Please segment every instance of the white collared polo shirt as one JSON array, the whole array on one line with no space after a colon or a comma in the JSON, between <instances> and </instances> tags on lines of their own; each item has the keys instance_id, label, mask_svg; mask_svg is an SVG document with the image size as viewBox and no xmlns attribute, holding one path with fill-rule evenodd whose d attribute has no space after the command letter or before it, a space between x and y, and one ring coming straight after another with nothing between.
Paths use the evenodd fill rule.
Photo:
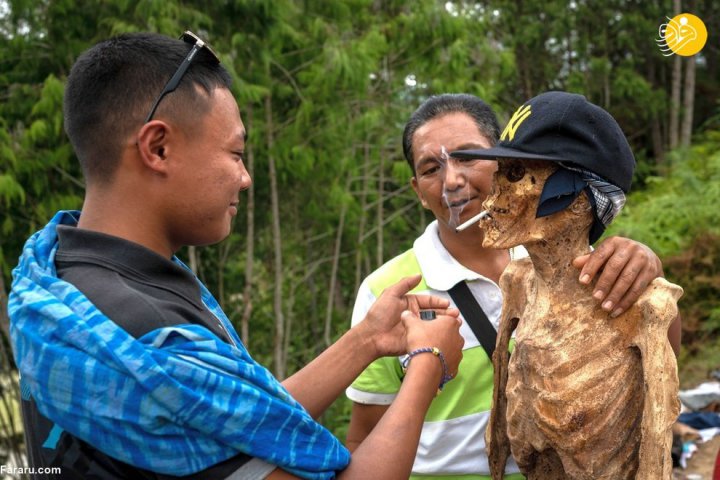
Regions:
<instances>
[{"instance_id":1,"label":"white collared polo shirt","mask_svg":"<svg viewBox=\"0 0 720 480\"><path fill-rule=\"evenodd\" d=\"M463 356L457 377L445 386L442 393L434 399L426 415L410 479L425 480L489 480L490 473L484 437L490 414L493 386L493 374L492 363L467 323L463 322L460 331L464 339ZM436 295L447 299L455 306L447 291L460 281L466 281L472 293L497 330L500 319L502 300L500 288L495 282L466 268L454 259L440 241L437 221L433 221L414 243L413 248L389 261L366 278L360 287L353 312L352 325L359 323L384 289L407 276L422 274L422 281L411 293ZM373 362L346 391L347 396L355 402L363 404L389 405L398 394L403 376L400 362L403 357L385 357ZM506 467L506 479L523 479L516 464L511 458ZM510 252L513 259L527 256L527 252L520 246Z\"/></svg>"}]
</instances>

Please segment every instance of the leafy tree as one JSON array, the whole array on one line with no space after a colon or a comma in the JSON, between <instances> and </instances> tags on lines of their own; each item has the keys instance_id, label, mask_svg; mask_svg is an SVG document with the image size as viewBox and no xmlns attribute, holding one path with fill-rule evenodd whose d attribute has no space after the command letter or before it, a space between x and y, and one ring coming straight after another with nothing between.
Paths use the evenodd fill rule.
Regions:
<instances>
[{"instance_id":1,"label":"leafy tree","mask_svg":"<svg viewBox=\"0 0 720 480\"><path fill-rule=\"evenodd\" d=\"M0 151L0 324L7 339L6 294L12 269L26 237L46 223L55 210L81 208L83 178L62 129L62 92L68 72L77 55L100 39L128 31L155 31L174 36L189 28L209 40L236 81L233 87L249 137L246 160L255 184L243 197L248 213L238 216L231 237L217 246L184 249L178 253L217 296L256 357L281 377L294 373L348 328L351 308L360 280L384 261L406 249L431 219L408 186L410 171L402 157L401 132L408 115L430 94L462 91L479 95L496 108L502 120L522 101L546 89L564 89L582 93L614 114L629 137L639 160L636 190L613 230L646 242L667 259L667 273L685 286L687 302L697 306L688 316L689 338L700 342L717 331L717 306L711 296L717 252L710 247L717 236L718 123L718 43L712 36L697 63L693 129L701 131L688 148L665 154L669 144L673 63L656 48L657 27L674 8L670 0L590 2L586 0L543 2L535 0L440 1L360 0L234 0L221 2L128 0L118 2L61 0L9 0L0 19ZM720 30L720 5L708 0L696 0L695 7L713 36ZM349 409L341 400L324 419L341 437ZM710 281L686 273L705 269ZM9 355L3 364L5 373L12 369Z\"/></svg>"}]
</instances>

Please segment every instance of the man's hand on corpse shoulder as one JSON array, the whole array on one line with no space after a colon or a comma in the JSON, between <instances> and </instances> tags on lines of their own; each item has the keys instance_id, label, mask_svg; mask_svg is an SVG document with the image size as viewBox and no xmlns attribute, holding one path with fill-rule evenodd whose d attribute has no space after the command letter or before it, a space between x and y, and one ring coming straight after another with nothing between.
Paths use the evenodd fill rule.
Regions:
<instances>
[{"instance_id":1,"label":"man's hand on corpse shoulder","mask_svg":"<svg viewBox=\"0 0 720 480\"><path fill-rule=\"evenodd\" d=\"M597 277L593 291L593 297L600 302L603 309L611 313L611 317L616 317L628 309L641 295L652 280L663 275L662 263L655 253L644 244L622 237L609 237L599 244L592 253L575 258L573 262L574 267L581 269L579 277L582 284L589 284Z\"/></svg>"},{"instance_id":2,"label":"man's hand on corpse shoulder","mask_svg":"<svg viewBox=\"0 0 720 480\"><path fill-rule=\"evenodd\" d=\"M421 310L434 310L438 318L447 316L452 318L459 324L459 311L455 309L449 309L449 300L430 295L416 295L407 293L418 284L422 276L418 275L404 278L395 284L387 288L383 292L367 313L364 319L358 326L371 341L375 348L377 357L396 355L401 355L408 352L407 334L405 325L401 320L401 314L405 311L409 311L417 316Z\"/></svg>"}]
</instances>

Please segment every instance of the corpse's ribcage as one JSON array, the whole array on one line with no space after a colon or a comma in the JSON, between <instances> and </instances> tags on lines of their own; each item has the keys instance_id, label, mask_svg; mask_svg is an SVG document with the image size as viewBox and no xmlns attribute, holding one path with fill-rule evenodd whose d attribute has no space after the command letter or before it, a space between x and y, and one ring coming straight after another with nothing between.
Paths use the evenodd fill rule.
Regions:
<instances>
[{"instance_id":1,"label":"corpse's ribcage","mask_svg":"<svg viewBox=\"0 0 720 480\"><path fill-rule=\"evenodd\" d=\"M547 469L552 462L543 461L543 455L562 463L562 471L553 478L585 479L633 479L636 473L644 402L642 365L639 349L625 344L622 333L605 328L595 331L582 321L560 322L546 319L545 324L529 328L527 323L516 331L516 345L510 360L507 390L507 409L508 433L513 455L523 470L531 472L540 465ZM550 478L547 471L536 478Z\"/></svg>"}]
</instances>

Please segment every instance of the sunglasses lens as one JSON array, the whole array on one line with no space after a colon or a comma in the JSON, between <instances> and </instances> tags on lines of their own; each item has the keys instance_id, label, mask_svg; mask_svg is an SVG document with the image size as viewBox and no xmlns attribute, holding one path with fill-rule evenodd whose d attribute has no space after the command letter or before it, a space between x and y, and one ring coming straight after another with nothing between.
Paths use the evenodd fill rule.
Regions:
<instances>
[{"instance_id":1,"label":"sunglasses lens","mask_svg":"<svg viewBox=\"0 0 720 480\"><path fill-rule=\"evenodd\" d=\"M218 55L210 46L191 31L185 31L180 38L185 42L191 45L198 45L208 51L218 63L220 63L220 59Z\"/></svg>"}]
</instances>

